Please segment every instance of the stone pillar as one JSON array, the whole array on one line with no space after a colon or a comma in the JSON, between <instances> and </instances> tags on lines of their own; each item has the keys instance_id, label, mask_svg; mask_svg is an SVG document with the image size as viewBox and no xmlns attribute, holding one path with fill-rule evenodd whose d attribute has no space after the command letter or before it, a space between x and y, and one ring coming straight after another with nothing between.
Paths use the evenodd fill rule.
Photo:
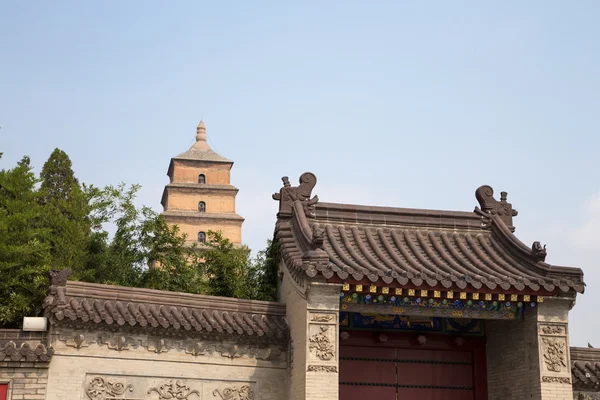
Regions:
<instances>
[{"instance_id":1,"label":"stone pillar","mask_svg":"<svg viewBox=\"0 0 600 400\"><path fill-rule=\"evenodd\" d=\"M539 304L538 311L538 342L540 355L541 373L541 400L573 400L571 367L568 334L568 313L574 302L573 298L560 298L547 298L544 302Z\"/></svg>"},{"instance_id":2,"label":"stone pillar","mask_svg":"<svg viewBox=\"0 0 600 400\"><path fill-rule=\"evenodd\" d=\"M322 282L296 282L289 273L285 271L281 287L281 301L286 304L287 318L290 326L291 348L290 383L288 400L331 400L338 399L339 387L339 368L338 364L339 334L339 297L341 285Z\"/></svg>"},{"instance_id":3,"label":"stone pillar","mask_svg":"<svg viewBox=\"0 0 600 400\"><path fill-rule=\"evenodd\" d=\"M556 298L547 298L535 308L527 308L523 321L486 321L487 346L488 396L489 400L521 399L542 400L572 400L571 374L568 338L568 313L573 304L574 298L560 297Z\"/></svg>"}]
</instances>

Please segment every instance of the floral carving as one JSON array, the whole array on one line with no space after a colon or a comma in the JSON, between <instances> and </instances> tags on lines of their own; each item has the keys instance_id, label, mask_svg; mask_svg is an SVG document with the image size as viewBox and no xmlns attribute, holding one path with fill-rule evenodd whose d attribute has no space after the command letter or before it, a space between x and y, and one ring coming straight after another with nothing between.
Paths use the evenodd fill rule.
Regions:
<instances>
[{"instance_id":1,"label":"floral carving","mask_svg":"<svg viewBox=\"0 0 600 400\"><path fill-rule=\"evenodd\" d=\"M334 316L331 314L317 314L313 315L311 320L315 322L330 322L333 320Z\"/></svg>"},{"instance_id":2,"label":"floral carving","mask_svg":"<svg viewBox=\"0 0 600 400\"><path fill-rule=\"evenodd\" d=\"M542 376L542 381L546 383L554 383L567 384L571 384L571 381L569 377L562 377L546 376Z\"/></svg>"},{"instance_id":3,"label":"floral carving","mask_svg":"<svg viewBox=\"0 0 600 400\"><path fill-rule=\"evenodd\" d=\"M546 325L548 326L543 326L541 329L544 334L551 335L557 335L564 334L564 327L560 326L550 325Z\"/></svg>"},{"instance_id":4,"label":"floral carving","mask_svg":"<svg viewBox=\"0 0 600 400\"><path fill-rule=\"evenodd\" d=\"M244 385L238 388L226 388L221 391L218 389L213 390L213 395L215 398L218 394L223 400L254 400L255 398L254 393L252 389L249 385Z\"/></svg>"},{"instance_id":5,"label":"floral carving","mask_svg":"<svg viewBox=\"0 0 600 400\"><path fill-rule=\"evenodd\" d=\"M322 360L331 360L335 355L335 348L334 344L330 341L328 333L328 327L324 325L319 325L319 332L311 336L309 340L310 342L309 347L310 351L314 351L317 357Z\"/></svg>"},{"instance_id":6,"label":"floral carving","mask_svg":"<svg viewBox=\"0 0 600 400\"><path fill-rule=\"evenodd\" d=\"M543 356L545 362L548 370L555 372L559 372L566 367L565 348L565 342L554 339L544 338L542 339L545 349Z\"/></svg>"},{"instance_id":7,"label":"floral carving","mask_svg":"<svg viewBox=\"0 0 600 400\"><path fill-rule=\"evenodd\" d=\"M192 389L182 381L178 380L175 383L171 380L167 382L155 387L149 389L147 393L149 394L153 392L158 393L160 400L176 399L179 400L187 400L193 393L199 397L200 397L199 391L195 389Z\"/></svg>"},{"instance_id":8,"label":"floral carving","mask_svg":"<svg viewBox=\"0 0 600 400\"><path fill-rule=\"evenodd\" d=\"M307 369L307 371L312 372L324 372L337 373L338 371L336 366L332 366L314 365L309 365Z\"/></svg>"},{"instance_id":9,"label":"floral carving","mask_svg":"<svg viewBox=\"0 0 600 400\"><path fill-rule=\"evenodd\" d=\"M107 379L100 377L94 377L88 384L86 388L86 393L89 398L93 400L98 400L103 399L107 396L118 396L124 394L128 390L133 392L133 385L124 383L122 381L118 381Z\"/></svg>"}]
</instances>

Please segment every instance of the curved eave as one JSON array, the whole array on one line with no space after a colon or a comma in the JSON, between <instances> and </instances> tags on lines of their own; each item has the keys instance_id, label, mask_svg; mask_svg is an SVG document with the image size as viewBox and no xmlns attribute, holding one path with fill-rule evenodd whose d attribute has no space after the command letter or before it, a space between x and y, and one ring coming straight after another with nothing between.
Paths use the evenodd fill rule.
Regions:
<instances>
[{"instance_id":1,"label":"curved eave","mask_svg":"<svg viewBox=\"0 0 600 400\"><path fill-rule=\"evenodd\" d=\"M533 250L516 237L512 231L498 218L494 218L492 222L492 232L495 238L499 238L499 243L504 251L506 252L508 257L513 257L516 261L528 266L531 270L555 279L564 279L571 282L569 287L580 293L583 293L585 286L583 278L584 277L583 270L579 268L566 266L558 266L549 264L544 261L536 260Z\"/></svg>"},{"instance_id":2,"label":"curved eave","mask_svg":"<svg viewBox=\"0 0 600 400\"><path fill-rule=\"evenodd\" d=\"M492 221L483 230L480 217L475 218L467 213L458 213L458 220L479 221L477 229L472 229L473 223L467 221L465 228L445 228L437 223L431 224L430 218L437 219L439 215L428 215L413 219L411 224L396 222L392 225L384 223L373 223L372 207L324 213L317 208L317 216L306 226L303 208L294 206L291 218L278 219L276 231L284 257L290 268L303 271L310 277L320 275L330 280L334 275L341 280L380 282L385 285L442 287L464 290L484 290L509 293L514 292L537 294L574 291L583 292L583 276L580 269L553 266L533 260L532 250L528 250L501 221ZM322 248L329 258L328 262L313 259L310 252L312 235L310 229L325 229ZM410 218L410 212L395 209L397 214L404 213ZM350 206L338 205L338 210ZM327 205L329 212L334 207Z\"/></svg>"}]
</instances>

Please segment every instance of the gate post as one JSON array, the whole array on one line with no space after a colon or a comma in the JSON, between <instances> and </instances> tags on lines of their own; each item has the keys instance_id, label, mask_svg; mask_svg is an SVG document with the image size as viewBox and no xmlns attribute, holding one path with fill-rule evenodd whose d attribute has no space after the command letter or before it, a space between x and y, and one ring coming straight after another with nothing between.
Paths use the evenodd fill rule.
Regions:
<instances>
[{"instance_id":1,"label":"gate post","mask_svg":"<svg viewBox=\"0 0 600 400\"><path fill-rule=\"evenodd\" d=\"M573 400L571 369L568 335L568 313L574 303L574 297L566 296L562 297L548 297L534 309L528 309L522 321L486 321L488 392L488 400L522 399L541 400Z\"/></svg>"},{"instance_id":2,"label":"gate post","mask_svg":"<svg viewBox=\"0 0 600 400\"><path fill-rule=\"evenodd\" d=\"M290 331L291 342L289 391L288 400L337 400L339 396L339 320L339 303L341 284L330 284L323 281L297 281L285 270L280 292L281 301L286 303L286 310Z\"/></svg>"},{"instance_id":3,"label":"gate post","mask_svg":"<svg viewBox=\"0 0 600 400\"><path fill-rule=\"evenodd\" d=\"M565 297L550 297L538 306L538 339L540 364L541 400L573 400L571 364L570 357L568 331L568 313L574 304L574 299Z\"/></svg>"}]
</instances>

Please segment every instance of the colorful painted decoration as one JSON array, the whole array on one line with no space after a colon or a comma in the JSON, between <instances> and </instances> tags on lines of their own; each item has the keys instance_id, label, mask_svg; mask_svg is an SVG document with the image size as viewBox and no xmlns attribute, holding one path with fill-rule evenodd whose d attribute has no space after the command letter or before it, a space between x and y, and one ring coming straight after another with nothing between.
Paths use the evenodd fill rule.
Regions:
<instances>
[{"instance_id":1,"label":"colorful painted decoration","mask_svg":"<svg viewBox=\"0 0 600 400\"><path fill-rule=\"evenodd\" d=\"M340 310L346 312L355 312L363 314L400 315L420 315L434 317L459 318L482 319L520 319L523 313L524 307L523 302L502 301L492 301L465 299L448 299L385 295L378 295L355 293L342 293L340 295ZM535 307L536 303L530 302L531 307Z\"/></svg>"}]
</instances>

